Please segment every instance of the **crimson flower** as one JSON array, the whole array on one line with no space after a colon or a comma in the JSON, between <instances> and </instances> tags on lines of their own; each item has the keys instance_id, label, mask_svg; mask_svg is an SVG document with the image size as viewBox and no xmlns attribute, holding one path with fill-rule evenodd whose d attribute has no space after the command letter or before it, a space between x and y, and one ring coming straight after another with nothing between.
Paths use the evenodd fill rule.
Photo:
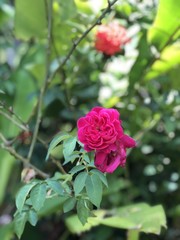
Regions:
<instances>
[{"instance_id":1,"label":"crimson flower","mask_svg":"<svg viewBox=\"0 0 180 240\"><path fill-rule=\"evenodd\" d=\"M95 40L95 46L96 50L102 52L107 55L113 55L116 53L121 51L123 46L128 42L131 40L127 37L127 33L125 28L120 25L119 24L119 23L115 21L105 25L100 25L97 32L96 31Z\"/></svg>"},{"instance_id":2,"label":"crimson flower","mask_svg":"<svg viewBox=\"0 0 180 240\"><path fill-rule=\"evenodd\" d=\"M136 146L135 140L127 135L124 134L119 117L120 116L118 111L114 109L108 109L101 107L94 107L85 117L81 117L77 122L78 132L78 140L84 144L84 149L89 152L95 150L95 165L101 172L105 172L112 173L119 166L125 166L126 160L126 149L131 148Z\"/></svg>"}]
</instances>

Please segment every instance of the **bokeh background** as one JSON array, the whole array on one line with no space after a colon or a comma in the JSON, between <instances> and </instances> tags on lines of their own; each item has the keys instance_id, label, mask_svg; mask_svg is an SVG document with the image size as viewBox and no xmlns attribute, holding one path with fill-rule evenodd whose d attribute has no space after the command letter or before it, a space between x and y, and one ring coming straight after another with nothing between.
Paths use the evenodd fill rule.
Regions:
<instances>
[{"instance_id":1,"label":"bokeh background","mask_svg":"<svg viewBox=\"0 0 180 240\"><path fill-rule=\"evenodd\" d=\"M179 189L180 149L180 79L180 48L179 35L180 5L174 0L160 0L160 2L153 0L119 0L113 7L112 11L102 20L103 24L108 23L115 19L126 28L131 41L125 45L122 51L113 56L108 57L96 51L94 47L94 40L97 26L84 38L62 69L60 69L46 91L43 101L43 116L40 128L39 135L48 143L58 131L75 131L77 119L86 113L93 107L99 105L109 108L116 108L120 112L125 132L137 140L138 146L129 153L126 168L117 170L108 176L109 187L104 193L101 208L114 208L134 203L145 202L151 205L163 204L167 219L167 229L163 229L160 236L141 234L141 239L147 239L176 240L180 239L180 193ZM26 156L31 139L31 134L24 137L21 131L12 121L8 121L1 112L5 112L5 107L13 107L13 112L29 125L32 132L35 125L35 107L46 71L46 22L44 16L45 12L42 7L42 1L8 0L0 0L0 123L0 131L10 140L15 139L15 146L19 153ZM64 59L72 45L74 40L81 36L107 5L107 1L53 0L53 24L50 72L53 72ZM85 240L102 239L122 240L126 238L126 231L103 226L99 226L78 235L72 235L69 229L65 226L64 215L59 204L52 214L45 213L35 228L27 224L22 239L45 239L52 240L81 239ZM14 199L17 191L21 185L21 178L23 165L17 160L4 150L0 150L0 239L5 240L15 239L11 229L10 225L15 209ZM37 143L33 154L32 163L45 171L52 173L57 170L55 165L51 162L45 163L44 159L48 150L41 143ZM61 160L62 156L61 148L53 154Z\"/></svg>"}]
</instances>

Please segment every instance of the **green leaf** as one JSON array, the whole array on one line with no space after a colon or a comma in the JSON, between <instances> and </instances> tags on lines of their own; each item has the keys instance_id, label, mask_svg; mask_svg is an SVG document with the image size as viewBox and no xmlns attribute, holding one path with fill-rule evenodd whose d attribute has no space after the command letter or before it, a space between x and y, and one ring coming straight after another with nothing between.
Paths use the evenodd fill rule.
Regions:
<instances>
[{"instance_id":1,"label":"green leaf","mask_svg":"<svg viewBox=\"0 0 180 240\"><path fill-rule=\"evenodd\" d=\"M100 205L102 198L102 183L100 179L97 175L93 174L94 175L88 175L86 181L86 183L85 184L87 193L90 200L95 206L99 208L100 206Z\"/></svg>"},{"instance_id":2,"label":"green leaf","mask_svg":"<svg viewBox=\"0 0 180 240\"><path fill-rule=\"evenodd\" d=\"M60 13L61 21L65 21L75 16L77 12L76 11L76 6L74 2L74 0L71 0L67 1L61 0L60 3Z\"/></svg>"},{"instance_id":3,"label":"green leaf","mask_svg":"<svg viewBox=\"0 0 180 240\"><path fill-rule=\"evenodd\" d=\"M88 163L90 163L90 159L88 154L84 154L84 160Z\"/></svg>"},{"instance_id":4,"label":"green leaf","mask_svg":"<svg viewBox=\"0 0 180 240\"><path fill-rule=\"evenodd\" d=\"M44 201L44 206L42 207L38 213L38 216L41 217L46 217L53 214L53 213L62 212L63 204L67 199L67 197L57 195L52 198L46 198L45 203Z\"/></svg>"},{"instance_id":5,"label":"green leaf","mask_svg":"<svg viewBox=\"0 0 180 240\"><path fill-rule=\"evenodd\" d=\"M92 11L90 2L88 1L75 0L76 5L78 9L78 11L79 9L81 13L82 12L86 14L92 14Z\"/></svg>"},{"instance_id":6,"label":"green leaf","mask_svg":"<svg viewBox=\"0 0 180 240\"><path fill-rule=\"evenodd\" d=\"M179 27L180 11L180 5L179 3L178 5L176 0L160 0L157 14L154 22L148 33L148 40L160 50L167 44L169 40ZM180 31L179 34L177 35L180 35Z\"/></svg>"},{"instance_id":7,"label":"green leaf","mask_svg":"<svg viewBox=\"0 0 180 240\"><path fill-rule=\"evenodd\" d=\"M145 75L145 79L148 80L150 80L154 78L159 76L160 75L164 74L168 71L174 68L175 66L180 64L180 45L179 43L175 43L177 44L174 44L165 48L162 52L159 59L155 61L151 68L151 70Z\"/></svg>"},{"instance_id":8,"label":"green leaf","mask_svg":"<svg viewBox=\"0 0 180 240\"><path fill-rule=\"evenodd\" d=\"M166 219L164 211L161 205L159 205L152 207L146 204L142 203L140 204L135 204L128 206L115 209L114 211L110 210L99 210L93 211L95 218L89 217L88 222L85 226L82 226L79 221L77 215L71 216L66 219L66 224L69 230L73 233L77 233L79 234L85 231L90 230L93 226L97 226L101 224L111 227L130 230L135 229L141 232L149 233L160 234L161 227L166 227ZM107 216L110 215L112 216Z\"/></svg>"},{"instance_id":9,"label":"green leaf","mask_svg":"<svg viewBox=\"0 0 180 240\"><path fill-rule=\"evenodd\" d=\"M83 225L87 222L87 220L90 215L90 211L86 206L85 200L84 199L80 199L79 201L78 199L77 206L77 214L79 219Z\"/></svg>"},{"instance_id":10,"label":"green leaf","mask_svg":"<svg viewBox=\"0 0 180 240\"><path fill-rule=\"evenodd\" d=\"M106 215L107 211L105 210L96 210L98 211L93 211L94 215L95 213L95 217L88 217L87 222L85 225L82 225L81 221L80 221L78 216L76 215L72 215L69 217L65 219L65 223L70 232L74 234L81 234L82 232L90 230L92 227L100 225L100 220Z\"/></svg>"},{"instance_id":11,"label":"green leaf","mask_svg":"<svg viewBox=\"0 0 180 240\"><path fill-rule=\"evenodd\" d=\"M85 168L85 166L83 165L79 165L74 167L68 172L74 175L75 174L80 171L84 170Z\"/></svg>"},{"instance_id":12,"label":"green leaf","mask_svg":"<svg viewBox=\"0 0 180 240\"><path fill-rule=\"evenodd\" d=\"M28 217L27 212L18 212L14 219L14 230L19 239L20 239L21 236L24 230L26 222Z\"/></svg>"},{"instance_id":13,"label":"green leaf","mask_svg":"<svg viewBox=\"0 0 180 240\"><path fill-rule=\"evenodd\" d=\"M37 0L39 1L33 0L30 1L26 0L16 0L15 3L15 9L16 7L15 16L15 34L17 38L20 38L25 40L29 39L33 37L39 37L41 38L45 36L47 27L46 18L45 0Z\"/></svg>"},{"instance_id":14,"label":"green leaf","mask_svg":"<svg viewBox=\"0 0 180 240\"><path fill-rule=\"evenodd\" d=\"M55 172L54 176L50 178L52 179L50 180L56 180L56 181L61 179L65 179L63 177L65 176L63 174L59 172Z\"/></svg>"},{"instance_id":15,"label":"green leaf","mask_svg":"<svg viewBox=\"0 0 180 240\"><path fill-rule=\"evenodd\" d=\"M28 212L28 220L31 225L34 226L36 225L38 220L38 216L36 212L32 209Z\"/></svg>"},{"instance_id":16,"label":"green leaf","mask_svg":"<svg viewBox=\"0 0 180 240\"><path fill-rule=\"evenodd\" d=\"M65 160L63 164L64 165L70 162L73 163L74 161L75 160L79 158L79 154L77 154L73 152L71 155L65 155Z\"/></svg>"},{"instance_id":17,"label":"green leaf","mask_svg":"<svg viewBox=\"0 0 180 240\"><path fill-rule=\"evenodd\" d=\"M154 207L151 207L146 204L135 204L130 206L122 208L117 209L115 216L113 216L109 218L103 219L103 221L101 221L102 224L113 227L128 229L137 229L142 232L149 233L160 234L161 226L166 227L166 219L164 211L162 207L163 206L158 205Z\"/></svg>"},{"instance_id":18,"label":"green leaf","mask_svg":"<svg viewBox=\"0 0 180 240\"><path fill-rule=\"evenodd\" d=\"M63 152L65 160L65 161L64 165L65 164L68 162L69 162L69 158L71 154L72 154L74 150L76 145L77 139L76 137L71 137L67 139L63 142Z\"/></svg>"},{"instance_id":19,"label":"green leaf","mask_svg":"<svg viewBox=\"0 0 180 240\"><path fill-rule=\"evenodd\" d=\"M46 181L48 185L53 191L61 196L65 195L64 194L64 192L63 188L59 182L55 180L48 179L47 181L46 179Z\"/></svg>"},{"instance_id":20,"label":"green leaf","mask_svg":"<svg viewBox=\"0 0 180 240\"><path fill-rule=\"evenodd\" d=\"M103 173L96 169L92 169L90 172L97 175L107 188L108 187L108 183L106 177Z\"/></svg>"},{"instance_id":21,"label":"green leaf","mask_svg":"<svg viewBox=\"0 0 180 240\"><path fill-rule=\"evenodd\" d=\"M139 237L140 234L138 230L128 230L127 235L127 240L139 240L139 239L140 235Z\"/></svg>"},{"instance_id":22,"label":"green leaf","mask_svg":"<svg viewBox=\"0 0 180 240\"><path fill-rule=\"evenodd\" d=\"M25 201L28 195L31 190L37 183L33 182L31 183L30 183L24 186L18 191L15 202L16 202L16 206L19 211L21 212L23 208Z\"/></svg>"},{"instance_id":23,"label":"green leaf","mask_svg":"<svg viewBox=\"0 0 180 240\"><path fill-rule=\"evenodd\" d=\"M46 197L46 184L44 183L40 184L39 184L32 188L31 192L30 193L30 197L33 207L36 211L38 211L43 207Z\"/></svg>"},{"instance_id":24,"label":"green leaf","mask_svg":"<svg viewBox=\"0 0 180 240\"><path fill-rule=\"evenodd\" d=\"M60 132L60 133L56 135L50 143L46 157L45 161L46 160L47 161L52 150L62 141L70 137L70 136L69 134L64 132Z\"/></svg>"},{"instance_id":25,"label":"green leaf","mask_svg":"<svg viewBox=\"0 0 180 240\"><path fill-rule=\"evenodd\" d=\"M76 177L74 183L74 187L75 195L78 195L83 189L85 185L86 179L88 175L87 172L81 172L83 173L79 173Z\"/></svg>"},{"instance_id":26,"label":"green leaf","mask_svg":"<svg viewBox=\"0 0 180 240\"><path fill-rule=\"evenodd\" d=\"M64 213L71 211L75 206L76 202L76 198L71 198L67 199L64 203L63 208Z\"/></svg>"},{"instance_id":27,"label":"green leaf","mask_svg":"<svg viewBox=\"0 0 180 240\"><path fill-rule=\"evenodd\" d=\"M134 64L131 69L130 73L129 74L129 80L130 84L129 85L129 89L130 91L133 89L136 82L140 82L143 78L148 65L152 56L151 55L150 47L147 41L147 33L144 29L144 31L142 31L142 35L139 42L138 47L139 53L137 58Z\"/></svg>"}]
</instances>

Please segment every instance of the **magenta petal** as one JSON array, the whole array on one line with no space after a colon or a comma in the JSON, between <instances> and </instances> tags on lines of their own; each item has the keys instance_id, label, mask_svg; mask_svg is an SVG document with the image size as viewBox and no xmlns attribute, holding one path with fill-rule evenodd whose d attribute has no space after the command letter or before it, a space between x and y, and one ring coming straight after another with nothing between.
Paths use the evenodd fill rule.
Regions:
<instances>
[{"instance_id":1,"label":"magenta petal","mask_svg":"<svg viewBox=\"0 0 180 240\"><path fill-rule=\"evenodd\" d=\"M105 172L109 173L113 173L119 165L120 163L121 156L119 155L115 156L117 157L110 157L109 155L110 159L108 159L108 162L110 162L106 167Z\"/></svg>"},{"instance_id":2,"label":"magenta petal","mask_svg":"<svg viewBox=\"0 0 180 240\"><path fill-rule=\"evenodd\" d=\"M119 166L120 165L122 167L124 167L126 162L126 152L125 147L121 146L119 150L120 160Z\"/></svg>"},{"instance_id":3,"label":"magenta petal","mask_svg":"<svg viewBox=\"0 0 180 240\"><path fill-rule=\"evenodd\" d=\"M117 146L114 142L114 144L111 144L108 148L109 152L111 151L115 151L113 152L117 151Z\"/></svg>"},{"instance_id":4,"label":"magenta petal","mask_svg":"<svg viewBox=\"0 0 180 240\"><path fill-rule=\"evenodd\" d=\"M120 116L119 112L115 109L111 109L113 108L109 109L110 114L111 116L111 120L118 119L119 121L119 116Z\"/></svg>"},{"instance_id":5,"label":"magenta petal","mask_svg":"<svg viewBox=\"0 0 180 240\"><path fill-rule=\"evenodd\" d=\"M93 110L90 111L94 111L98 113L103 109L103 107L97 106L91 109Z\"/></svg>"},{"instance_id":6,"label":"magenta petal","mask_svg":"<svg viewBox=\"0 0 180 240\"><path fill-rule=\"evenodd\" d=\"M84 132L84 128L80 128L78 132L78 140L82 142L83 144L86 140Z\"/></svg>"},{"instance_id":7,"label":"magenta petal","mask_svg":"<svg viewBox=\"0 0 180 240\"><path fill-rule=\"evenodd\" d=\"M84 150L88 152L92 151L94 149L92 149L87 145L85 143L84 148Z\"/></svg>"},{"instance_id":8,"label":"magenta petal","mask_svg":"<svg viewBox=\"0 0 180 240\"><path fill-rule=\"evenodd\" d=\"M125 148L132 148L136 146L136 141L132 138L127 135L124 135L121 139L121 141L123 144Z\"/></svg>"},{"instance_id":9,"label":"magenta petal","mask_svg":"<svg viewBox=\"0 0 180 240\"><path fill-rule=\"evenodd\" d=\"M103 164L104 160L105 161L107 155L108 154L102 151L97 151L95 155L95 163L94 161L95 165L95 166L99 166L99 165Z\"/></svg>"},{"instance_id":10,"label":"magenta petal","mask_svg":"<svg viewBox=\"0 0 180 240\"><path fill-rule=\"evenodd\" d=\"M80 128L85 126L87 122L86 119L86 117L81 117L77 122L77 127Z\"/></svg>"},{"instance_id":11,"label":"magenta petal","mask_svg":"<svg viewBox=\"0 0 180 240\"><path fill-rule=\"evenodd\" d=\"M110 173L114 172L119 165L124 167L126 159L126 153L124 148L123 148L119 150L121 151L120 152L116 151L117 152L112 152L108 153L108 154L103 151L100 151L96 152L95 159L95 165L99 171L104 172Z\"/></svg>"}]
</instances>

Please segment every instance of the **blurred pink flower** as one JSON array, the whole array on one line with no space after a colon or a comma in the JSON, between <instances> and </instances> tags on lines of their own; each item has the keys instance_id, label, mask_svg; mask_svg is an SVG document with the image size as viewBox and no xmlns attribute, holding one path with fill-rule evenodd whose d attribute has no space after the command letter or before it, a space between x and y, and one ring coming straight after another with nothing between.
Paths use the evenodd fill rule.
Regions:
<instances>
[{"instance_id":1,"label":"blurred pink flower","mask_svg":"<svg viewBox=\"0 0 180 240\"><path fill-rule=\"evenodd\" d=\"M95 36L95 46L96 50L102 52L107 55L113 55L116 53L121 51L123 46L128 42L130 41L130 38L128 38L126 29L119 24L119 23L115 21L105 25L101 25L99 26Z\"/></svg>"}]
</instances>

